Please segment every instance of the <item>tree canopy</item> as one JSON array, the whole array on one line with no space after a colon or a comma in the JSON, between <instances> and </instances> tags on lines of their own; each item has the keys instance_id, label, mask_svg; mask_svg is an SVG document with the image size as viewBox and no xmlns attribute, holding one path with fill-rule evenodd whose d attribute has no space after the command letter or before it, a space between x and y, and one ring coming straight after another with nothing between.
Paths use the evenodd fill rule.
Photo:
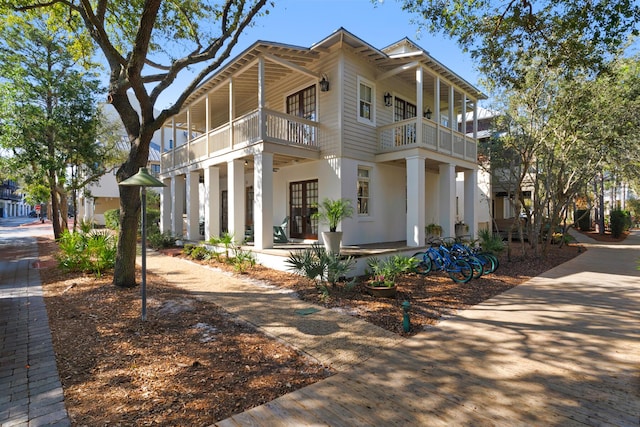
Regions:
<instances>
[{"instance_id":1,"label":"tree canopy","mask_svg":"<svg viewBox=\"0 0 640 427\"><path fill-rule=\"evenodd\" d=\"M50 27L46 16L12 16L0 30L0 73L3 77L0 92L0 145L12 154L5 160L15 176L20 177L27 190L31 189L41 197L41 186L48 188L51 202L54 234L57 239L66 227L68 182L67 167L72 164L83 165L85 175L93 179L105 171L102 166L110 156L109 146L96 143L101 124L95 96L99 89L99 82L96 77L79 67L70 52L69 46L74 43L66 31Z\"/></svg>"},{"instance_id":2,"label":"tree canopy","mask_svg":"<svg viewBox=\"0 0 640 427\"><path fill-rule=\"evenodd\" d=\"M637 35L640 21L640 4L632 0L511 0L504 2L493 0L399 0L405 10L415 13L417 22L429 31L442 33L455 40L477 60L479 69L488 79L490 83L506 87L519 87L525 84L526 69L531 66L555 68L569 75L575 70L592 70L596 73L606 67L616 52L633 36Z\"/></svg>"},{"instance_id":3,"label":"tree canopy","mask_svg":"<svg viewBox=\"0 0 640 427\"><path fill-rule=\"evenodd\" d=\"M84 40L90 39L102 56L109 69L108 100L119 114L130 143L128 158L117 171L118 183L128 178L147 165L150 144L153 134L172 116L178 113L188 96L213 72L227 60L241 33L259 13L268 13L267 0L185 0L178 2L155 0L138 1L118 0L75 1L55 0L44 2L37 0L0 0L0 10L34 11L47 10L56 14L58 25L65 26ZM120 226L114 278L114 284L126 287L135 286L135 262L138 221L140 214L140 201L137 188L120 186ZM155 108L159 95L177 82L182 90L171 105L157 112ZM197 68L196 76L187 82L179 79L187 70ZM133 92L140 108L135 108L129 100L128 91ZM89 52L83 46L77 50L86 56Z\"/></svg>"}]
</instances>

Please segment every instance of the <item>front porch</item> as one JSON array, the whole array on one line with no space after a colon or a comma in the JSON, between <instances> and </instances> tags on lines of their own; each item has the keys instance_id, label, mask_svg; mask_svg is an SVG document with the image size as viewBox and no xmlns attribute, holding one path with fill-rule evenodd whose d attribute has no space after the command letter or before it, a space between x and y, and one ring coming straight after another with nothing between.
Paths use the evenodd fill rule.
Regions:
<instances>
[{"instance_id":1,"label":"front porch","mask_svg":"<svg viewBox=\"0 0 640 427\"><path fill-rule=\"evenodd\" d=\"M364 275L367 265L368 260L373 257L384 258L395 255L413 256L417 252L424 250L425 246L417 247L407 246L405 241L398 241L394 242L382 242L369 244L355 245L346 245L341 247L340 255L345 256L350 256L354 258L355 263L351 271L351 277ZM251 251L259 264L272 269L282 271L289 271L286 261L291 252L301 250L310 249L315 242L292 242L285 243L275 243L272 248L259 249L250 244L244 244L239 247L245 251Z\"/></svg>"}]
</instances>

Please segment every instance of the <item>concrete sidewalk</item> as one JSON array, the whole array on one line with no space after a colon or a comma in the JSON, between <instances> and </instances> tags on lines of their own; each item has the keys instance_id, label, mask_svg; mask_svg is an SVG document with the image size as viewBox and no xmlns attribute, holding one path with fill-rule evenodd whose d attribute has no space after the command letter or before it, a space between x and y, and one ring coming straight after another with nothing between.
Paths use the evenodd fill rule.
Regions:
<instances>
[{"instance_id":1,"label":"concrete sidewalk","mask_svg":"<svg viewBox=\"0 0 640 427\"><path fill-rule=\"evenodd\" d=\"M340 371L335 376L218 423L222 426L330 425L334 426L425 425L543 425L548 426L585 425L640 426L640 391L638 387L638 368L640 364L640 274L636 267L640 254L640 237L636 232L621 244L601 244L581 235L576 236L589 250L576 258L524 284L442 322L433 328L409 339L403 339L350 316L299 301L294 295L243 280L179 259L169 262L162 256L150 254L147 260L148 269L165 277L203 298L209 298L265 331Z\"/></svg>"},{"instance_id":2,"label":"concrete sidewalk","mask_svg":"<svg viewBox=\"0 0 640 427\"><path fill-rule=\"evenodd\" d=\"M34 264L38 259L37 243L33 237L23 236L0 240L0 391L0 426L70 426L63 400L63 391L59 380L45 305L43 299L39 273Z\"/></svg>"}]
</instances>

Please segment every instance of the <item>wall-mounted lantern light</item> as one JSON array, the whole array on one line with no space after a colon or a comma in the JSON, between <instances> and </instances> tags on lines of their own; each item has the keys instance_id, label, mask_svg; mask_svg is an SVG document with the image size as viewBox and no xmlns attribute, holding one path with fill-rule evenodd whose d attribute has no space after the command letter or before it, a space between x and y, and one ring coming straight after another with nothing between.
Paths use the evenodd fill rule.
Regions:
<instances>
[{"instance_id":1,"label":"wall-mounted lantern light","mask_svg":"<svg viewBox=\"0 0 640 427\"><path fill-rule=\"evenodd\" d=\"M384 105L387 107L391 107L392 105L392 96L389 92L385 92L384 97Z\"/></svg>"},{"instance_id":2,"label":"wall-mounted lantern light","mask_svg":"<svg viewBox=\"0 0 640 427\"><path fill-rule=\"evenodd\" d=\"M430 109L431 108L427 108L427 109L424 113L424 117L428 118L426 119L431 119L432 115L432 113Z\"/></svg>"},{"instance_id":3,"label":"wall-mounted lantern light","mask_svg":"<svg viewBox=\"0 0 640 427\"><path fill-rule=\"evenodd\" d=\"M327 78L326 74L322 74L322 78L319 83L321 93L322 92L328 92L329 90L329 82Z\"/></svg>"}]
</instances>

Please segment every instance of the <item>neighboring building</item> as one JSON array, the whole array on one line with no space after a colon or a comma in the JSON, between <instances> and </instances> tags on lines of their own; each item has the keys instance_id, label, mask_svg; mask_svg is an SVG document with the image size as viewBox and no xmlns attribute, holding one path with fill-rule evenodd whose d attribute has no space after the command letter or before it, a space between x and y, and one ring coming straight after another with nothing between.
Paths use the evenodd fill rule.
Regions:
<instances>
[{"instance_id":1,"label":"neighboring building","mask_svg":"<svg viewBox=\"0 0 640 427\"><path fill-rule=\"evenodd\" d=\"M256 249L273 247L272 227L288 216L287 238L299 241L314 241L322 238L319 232L327 229L312 216L323 198L351 198L357 214L341 223L344 245L405 241L408 246L424 246L426 223L440 223L446 235L453 235L456 221L468 223L470 235L475 235L478 225L477 143L474 135L468 137L459 118L473 111L475 135L478 101L486 96L407 38L382 49L375 48L342 28L309 48L262 41L255 43L200 86L187 100L181 113L168 122L162 136L161 178L167 186L162 191L161 229L194 241L200 236L199 225L203 217L205 239L227 230L240 242L247 226L253 227ZM456 175L464 176L460 194L456 193Z\"/></svg>"},{"instance_id":2,"label":"neighboring building","mask_svg":"<svg viewBox=\"0 0 640 427\"><path fill-rule=\"evenodd\" d=\"M78 219L100 226L105 225L104 213L108 210L120 208L119 197L119 190L116 178L117 167L111 171L104 175L95 183L89 185L83 191L79 192L78 201ZM157 176L160 170L160 158L159 145L153 142L150 147L148 165L149 172ZM128 152L128 139L125 136L119 145L119 149Z\"/></svg>"},{"instance_id":3,"label":"neighboring building","mask_svg":"<svg viewBox=\"0 0 640 427\"><path fill-rule=\"evenodd\" d=\"M0 218L15 217L26 216L30 213L29 206L24 201L24 196L19 192L19 188L16 182L12 180L4 180L0 182Z\"/></svg>"},{"instance_id":4,"label":"neighboring building","mask_svg":"<svg viewBox=\"0 0 640 427\"><path fill-rule=\"evenodd\" d=\"M504 228L513 224L513 219L521 213L514 208L514 200L515 193L513 176L520 173L519 168L503 169L496 169L487 158L478 158L481 169L479 173L479 184L481 189L480 202L480 212L489 212L488 220L493 220L496 231L504 231ZM495 131L494 119L501 113L487 109L479 108L477 118L477 138L479 144L487 144L494 135ZM522 188L525 203L531 203L534 187L535 171L530 171L525 177ZM473 118L467 113L467 135L472 135Z\"/></svg>"}]
</instances>

